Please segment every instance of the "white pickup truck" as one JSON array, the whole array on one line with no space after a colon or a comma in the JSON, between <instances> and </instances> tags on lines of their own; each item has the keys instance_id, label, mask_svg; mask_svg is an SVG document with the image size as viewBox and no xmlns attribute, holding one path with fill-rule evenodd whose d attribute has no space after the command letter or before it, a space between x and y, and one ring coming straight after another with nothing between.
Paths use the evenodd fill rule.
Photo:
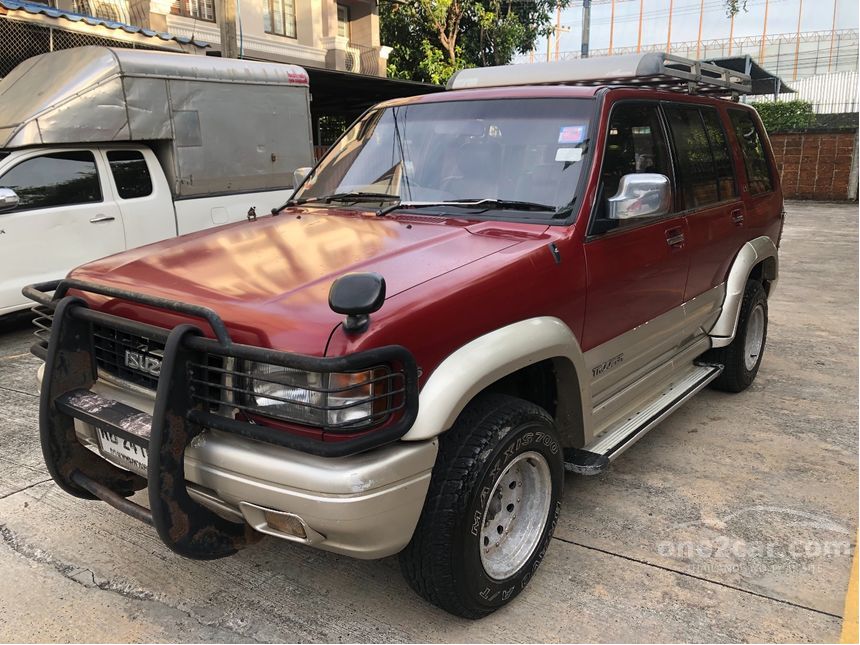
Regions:
<instances>
[{"instance_id":1,"label":"white pickup truck","mask_svg":"<svg viewBox=\"0 0 860 645\"><path fill-rule=\"evenodd\" d=\"M307 72L297 66L208 57L100 47L87 47L49 53L27 60L0 81L0 316L29 306L20 289L26 284L60 278L82 263L153 242L266 213L283 204L292 193L294 169L311 165L313 156Z\"/></svg>"}]
</instances>

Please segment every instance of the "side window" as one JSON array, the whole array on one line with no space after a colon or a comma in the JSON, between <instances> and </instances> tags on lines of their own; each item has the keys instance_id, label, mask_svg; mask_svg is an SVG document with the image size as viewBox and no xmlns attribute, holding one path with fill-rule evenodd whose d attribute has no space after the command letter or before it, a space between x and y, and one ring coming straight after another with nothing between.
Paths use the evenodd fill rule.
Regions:
<instances>
[{"instance_id":1,"label":"side window","mask_svg":"<svg viewBox=\"0 0 860 645\"><path fill-rule=\"evenodd\" d=\"M28 159L13 167L0 178L0 186L14 190L19 198L19 206L14 210L22 210L100 202L102 197L97 168L93 154L88 151L75 151L71 152L54 153Z\"/></svg>"},{"instance_id":2,"label":"side window","mask_svg":"<svg viewBox=\"0 0 860 645\"><path fill-rule=\"evenodd\" d=\"M150 195L153 189L150 174L143 154L138 151L108 151L107 156L110 167L120 198L125 199L131 199L143 197Z\"/></svg>"},{"instance_id":3,"label":"side window","mask_svg":"<svg viewBox=\"0 0 860 645\"><path fill-rule=\"evenodd\" d=\"M675 150L678 192L681 202L680 207L684 210L698 208L720 201L714 158L699 108L673 105L664 107Z\"/></svg>"},{"instance_id":4,"label":"side window","mask_svg":"<svg viewBox=\"0 0 860 645\"><path fill-rule=\"evenodd\" d=\"M720 200L725 200L737 197L738 193L733 167L730 148L718 113L715 109L705 108L701 112L713 155L717 177Z\"/></svg>"},{"instance_id":5,"label":"side window","mask_svg":"<svg viewBox=\"0 0 860 645\"><path fill-rule=\"evenodd\" d=\"M751 116L746 111L738 110L729 110L730 119L743 154L750 194L757 194L773 190L773 183L769 165L761 136Z\"/></svg>"},{"instance_id":6,"label":"side window","mask_svg":"<svg viewBox=\"0 0 860 645\"><path fill-rule=\"evenodd\" d=\"M667 146L656 105L635 103L627 104L622 103L613 108L608 129L601 178L601 197L598 205L597 220L606 221L606 200L616 195L621 178L625 175L639 173L657 173L670 176L670 163Z\"/></svg>"}]
</instances>

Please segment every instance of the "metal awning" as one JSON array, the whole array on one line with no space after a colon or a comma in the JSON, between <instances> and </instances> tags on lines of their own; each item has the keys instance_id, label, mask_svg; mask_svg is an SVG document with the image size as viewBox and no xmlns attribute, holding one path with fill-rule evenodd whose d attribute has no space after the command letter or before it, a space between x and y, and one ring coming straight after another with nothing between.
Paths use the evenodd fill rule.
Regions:
<instances>
[{"instance_id":1,"label":"metal awning","mask_svg":"<svg viewBox=\"0 0 860 645\"><path fill-rule=\"evenodd\" d=\"M707 62L750 76L752 83L751 95L763 95L785 93L794 93L794 91L783 82L781 78L769 72L759 65L748 55L728 57L708 59Z\"/></svg>"},{"instance_id":2,"label":"metal awning","mask_svg":"<svg viewBox=\"0 0 860 645\"><path fill-rule=\"evenodd\" d=\"M391 99L444 91L444 87L432 84L325 69L304 67L309 77L311 96L311 110L314 115L339 116L354 118L362 112L377 103Z\"/></svg>"},{"instance_id":3,"label":"metal awning","mask_svg":"<svg viewBox=\"0 0 860 645\"><path fill-rule=\"evenodd\" d=\"M58 9L43 4L21 0L0 0L0 14L6 12L19 12L29 14L34 16L41 15L54 19L68 21L74 23L82 23L94 27L104 27L111 30L120 30L128 34L153 38L168 42L173 41L183 45L190 45L195 47L204 48L210 47L209 43L192 38L173 35L123 23Z\"/></svg>"}]
</instances>

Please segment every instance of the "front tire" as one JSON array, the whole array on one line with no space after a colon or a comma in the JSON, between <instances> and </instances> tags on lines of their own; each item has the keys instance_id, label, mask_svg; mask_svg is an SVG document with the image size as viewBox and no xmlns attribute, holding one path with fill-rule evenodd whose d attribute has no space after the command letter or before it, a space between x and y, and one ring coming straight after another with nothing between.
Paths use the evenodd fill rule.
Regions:
<instances>
[{"instance_id":1,"label":"front tire","mask_svg":"<svg viewBox=\"0 0 860 645\"><path fill-rule=\"evenodd\" d=\"M768 319L768 311L767 294L761 282L749 280L746 286L739 316L737 331L734 340L727 347L711 350L707 359L724 365L724 369L720 376L712 382L712 387L719 390L736 393L747 389L755 379L761 363L766 343Z\"/></svg>"},{"instance_id":2,"label":"front tire","mask_svg":"<svg viewBox=\"0 0 860 645\"><path fill-rule=\"evenodd\" d=\"M426 502L411 542L400 555L401 569L410 586L426 600L455 615L474 619L488 615L514 598L526 586L543 559L559 515L564 476L561 445L551 417L541 407L507 395L490 394L480 396L463 411L452 429L443 435Z\"/></svg>"}]
</instances>

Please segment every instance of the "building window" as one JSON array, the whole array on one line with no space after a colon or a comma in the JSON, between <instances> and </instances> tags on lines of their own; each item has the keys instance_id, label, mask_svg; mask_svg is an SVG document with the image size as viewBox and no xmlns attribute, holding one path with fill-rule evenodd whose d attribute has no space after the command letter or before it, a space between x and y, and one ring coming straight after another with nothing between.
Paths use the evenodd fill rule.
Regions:
<instances>
[{"instance_id":1,"label":"building window","mask_svg":"<svg viewBox=\"0 0 860 645\"><path fill-rule=\"evenodd\" d=\"M214 0L176 0L171 7L171 14L207 21L214 22L215 20Z\"/></svg>"},{"instance_id":2,"label":"building window","mask_svg":"<svg viewBox=\"0 0 860 645\"><path fill-rule=\"evenodd\" d=\"M267 0L268 11L264 13L264 29L267 33L296 38L295 0Z\"/></svg>"},{"instance_id":3,"label":"building window","mask_svg":"<svg viewBox=\"0 0 860 645\"><path fill-rule=\"evenodd\" d=\"M338 32L337 34L339 37L350 38L350 11L348 6L337 4L337 24Z\"/></svg>"},{"instance_id":4,"label":"building window","mask_svg":"<svg viewBox=\"0 0 860 645\"><path fill-rule=\"evenodd\" d=\"M76 0L73 4L73 10L77 13L99 18L104 20L129 24L131 20L129 13L128 3L124 0ZM45 4L55 3L55 0L48 0Z\"/></svg>"}]
</instances>

